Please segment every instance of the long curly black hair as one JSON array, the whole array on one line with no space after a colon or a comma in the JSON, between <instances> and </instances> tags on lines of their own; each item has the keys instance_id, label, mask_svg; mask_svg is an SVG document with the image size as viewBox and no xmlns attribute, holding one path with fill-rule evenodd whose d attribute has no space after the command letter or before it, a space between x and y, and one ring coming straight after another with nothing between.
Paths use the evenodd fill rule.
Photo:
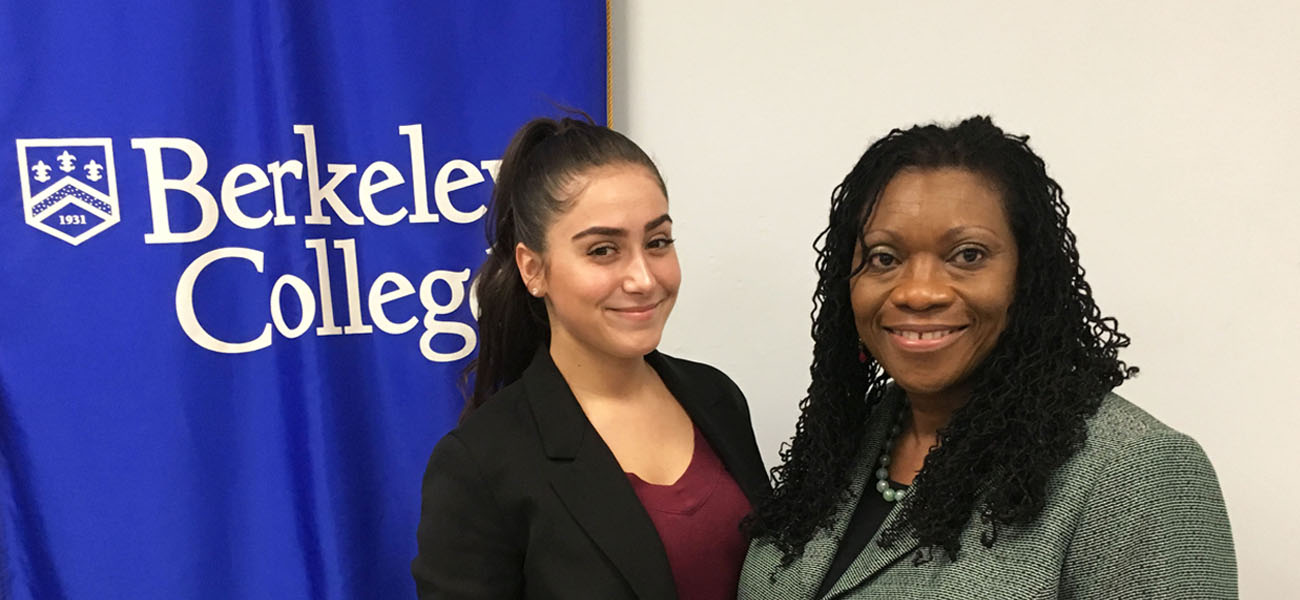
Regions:
<instances>
[{"instance_id":1,"label":"long curly black hair","mask_svg":"<svg viewBox=\"0 0 1300 600\"><path fill-rule=\"evenodd\" d=\"M1060 186L1047 175L1044 162L1027 145L1028 136L1007 135L987 117L973 117L951 127L928 125L896 130L872 144L832 195L829 224L817 239L819 281L814 295L812 380L792 442L781 449L782 464L772 470L775 492L747 522L751 536L770 538L784 554L785 565L797 558L817 531L829 525L837 505L847 500L847 488L870 410L883 399L891 380L874 357L862 361L850 298L850 279L862 266L851 264L868 216L886 184L902 169L962 168L986 177L1001 193L1019 251L1015 291L1006 327L992 351L971 376L971 397L940 433L902 508L901 518L882 534L879 543L888 547L910 530L920 543L916 561L927 560L936 549L957 560L960 536L973 514L980 514L983 546L993 547L1000 526L1032 522L1043 508L1049 477L1085 442L1087 418L1096 412L1105 394L1138 372L1118 359L1118 351L1130 343L1112 318L1101 316L1084 276Z\"/></svg>"}]
</instances>

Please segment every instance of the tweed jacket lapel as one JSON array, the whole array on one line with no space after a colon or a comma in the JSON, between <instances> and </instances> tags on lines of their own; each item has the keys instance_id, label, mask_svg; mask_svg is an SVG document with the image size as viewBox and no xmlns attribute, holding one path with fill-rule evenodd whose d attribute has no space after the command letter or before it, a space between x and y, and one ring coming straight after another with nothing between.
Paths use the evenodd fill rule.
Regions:
<instances>
[{"instance_id":1,"label":"tweed jacket lapel","mask_svg":"<svg viewBox=\"0 0 1300 600\"><path fill-rule=\"evenodd\" d=\"M521 378L526 388L545 452L552 465L550 484L574 519L628 582L639 599L676 599L676 593L666 552L650 518L643 508L616 459L585 416L571 390L552 361L547 350L542 348Z\"/></svg>"},{"instance_id":2,"label":"tweed jacket lapel","mask_svg":"<svg viewBox=\"0 0 1300 600\"><path fill-rule=\"evenodd\" d=\"M802 558L787 567L779 567L781 553L770 540L759 539L754 541L744 568L740 598L744 600L816 600L815 595L827 573L863 493L875 493L872 487L875 462L903 399L901 392L894 391L888 394L872 412L850 475L845 500L837 506L829 528L818 532L805 546ZM917 544L909 537L889 549L881 549L873 539L823 598L834 598L859 585L915 548ZM886 528L898 518L900 507L896 505L881 526Z\"/></svg>"},{"instance_id":3,"label":"tweed jacket lapel","mask_svg":"<svg viewBox=\"0 0 1300 600\"><path fill-rule=\"evenodd\" d=\"M873 411L869 419L870 424L855 464L849 489L852 501L844 503L837 512L834 534L830 540L838 548L838 540L842 539L858 503L865 493L876 493L874 489L876 461L894 423L896 412L903 409L903 395L900 390L893 389ZM824 598L828 600L839 597L845 592L860 585L883 569L916 549L917 543L914 536L909 532L889 548L882 548L877 542L880 532L889 528L900 517L902 504L898 502L891 510L872 539L829 590ZM819 566L823 576L829 567L829 561ZM833 548L828 556L835 556Z\"/></svg>"},{"instance_id":4,"label":"tweed jacket lapel","mask_svg":"<svg viewBox=\"0 0 1300 600\"><path fill-rule=\"evenodd\" d=\"M894 390L872 411L870 429L863 437L862 448L854 465L853 482L849 488L853 495L853 503L843 507L836 519L836 540L841 539L863 494L877 494L874 487L876 463L898 410L904 409L902 391ZM897 503L891 510L867 545L826 595L827 600L842 596L847 591L859 586L888 566L917 549L917 538L908 530L900 540L887 548L880 548L880 532L889 529L902 513L902 503ZM829 565L822 567L825 572Z\"/></svg>"}]
</instances>

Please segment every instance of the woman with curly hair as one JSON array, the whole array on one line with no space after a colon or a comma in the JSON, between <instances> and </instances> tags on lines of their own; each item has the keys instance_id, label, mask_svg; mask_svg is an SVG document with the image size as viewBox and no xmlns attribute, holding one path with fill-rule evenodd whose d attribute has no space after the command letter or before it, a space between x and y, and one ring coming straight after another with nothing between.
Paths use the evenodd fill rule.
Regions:
<instances>
[{"instance_id":1,"label":"woman with curly hair","mask_svg":"<svg viewBox=\"0 0 1300 600\"><path fill-rule=\"evenodd\" d=\"M1197 443L1111 392L1138 371L1117 357L1130 340L1097 308L1084 277L1060 188L1022 137L1006 134L984 116L949 127L930 125L895 131L871 145L832 196L829 226L818 239L812 379L792 443L783 449L772 495L747 522L753 541L742 575L741 600L828 598L1236 598L1235 559L1227 516L1213 467Z\"/></svg>"}]
</instances>

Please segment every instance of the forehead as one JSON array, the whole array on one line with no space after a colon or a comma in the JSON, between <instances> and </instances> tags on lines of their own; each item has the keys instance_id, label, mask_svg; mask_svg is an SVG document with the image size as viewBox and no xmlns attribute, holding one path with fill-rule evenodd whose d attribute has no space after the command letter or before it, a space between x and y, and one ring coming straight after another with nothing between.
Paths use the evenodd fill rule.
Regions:
<instances>
[{"instance_id":1,"label":"forehead","mask_svg":"<svg viewBox=\"0 0 1300 600\"><path fill-rule=\"evenodd\" d=\"M659 186L658 180L646 169L638 165L618 165L597 167L586 171L575 178L570 187L570 191L573 195L565 212L559 216L551 228L559 233L574 232L593 226L622 227L639 230L648 221L658 217L668 211L668 202Z\"/></svg>"},{"instance_id":2,"label":"forehead","mask_svg":"<svg viewBox=\"0 0 1300 600\"><path fill-rule=\"evenodd\" d=\"M882 230L916 235L937 232L942 233L959 226L979 226L1000 234L1010 235L1010 229L1000 191L985 177L968 170L956 168L910 169L899 171L884 188L865 224L865 233Z\"/></svg>"}]
</instances>

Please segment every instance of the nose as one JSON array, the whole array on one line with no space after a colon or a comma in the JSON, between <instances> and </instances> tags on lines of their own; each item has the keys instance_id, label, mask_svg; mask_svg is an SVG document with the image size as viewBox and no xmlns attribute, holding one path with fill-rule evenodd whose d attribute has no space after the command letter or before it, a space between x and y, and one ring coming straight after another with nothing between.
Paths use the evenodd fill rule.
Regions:
<instances>
[{"instance_id":1,"label":"nose","mask_svg":"<svg viewBox=\"0 0 1300 600\"><path fill-rule=\"evenodd\" d=\"M950 281L942 266L942 261L915 257L906 263L898 281L890 295L890 302L902 309L919 312L945 308L953 302L954 294Z\"/></svg>"},{"instance_id":2,"label":"nose","mask_svg":"<svg viewBox=\"0 0 1300 600\"><path fill-rule=\"evenodd\" d=\"M649 257L643 252L633 252L626 264L623 280L623 291L630 294L643 294L648 292L654 287L654 276L649 263Z\"/></svg>"}]
</instances>

